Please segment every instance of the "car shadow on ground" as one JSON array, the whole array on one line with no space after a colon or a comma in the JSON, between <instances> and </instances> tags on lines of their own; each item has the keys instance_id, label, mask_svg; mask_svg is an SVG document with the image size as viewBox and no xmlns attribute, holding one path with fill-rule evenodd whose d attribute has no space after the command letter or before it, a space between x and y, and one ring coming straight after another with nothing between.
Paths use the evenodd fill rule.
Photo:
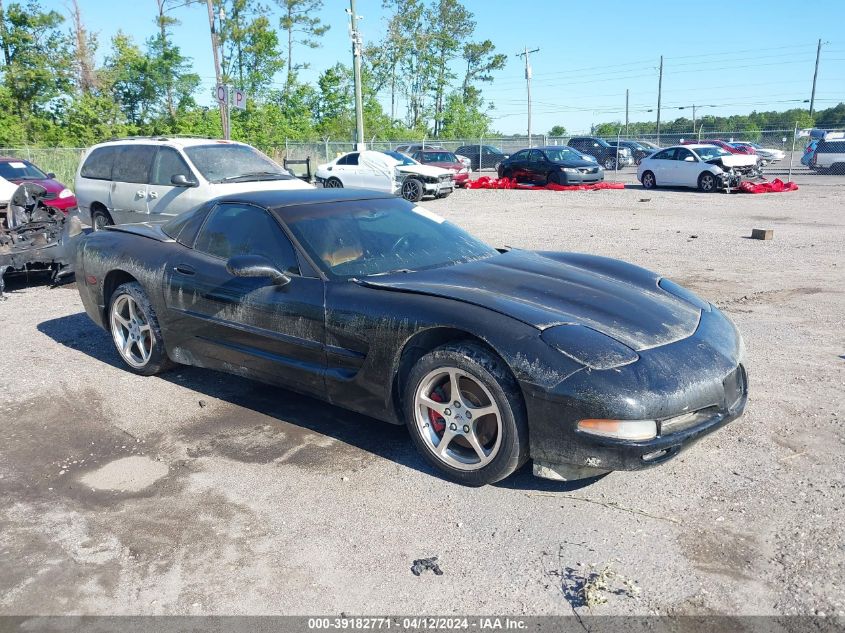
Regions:
<instances>
[{"instance_id":1,"label":"car shadow on ground","mask_svg":"<svg viewBox=\"0 0 845 633\"><path fill-rule=\"evenodd\" d=\"M440 476L418 454L405 427L391 424L329 404L320 400L240 377L212 370L185 366L178 367L150 380L164 380L187 388L204 395L341 442L431 476ZM84 312L40 322L37 326L38 331L64 346L84 353L98 361L122 370L123 365L113 347L108 334L95 325ZM581 488L594 482L596 478L570 482L549 481L533 477L531 462L495 486L506 489L557 492L565 492ZM248 414L237 414L230 417L247 431L256 423ZM214 433L214 428L209 426L208 433Z\"/></svg>"}]
</instances>

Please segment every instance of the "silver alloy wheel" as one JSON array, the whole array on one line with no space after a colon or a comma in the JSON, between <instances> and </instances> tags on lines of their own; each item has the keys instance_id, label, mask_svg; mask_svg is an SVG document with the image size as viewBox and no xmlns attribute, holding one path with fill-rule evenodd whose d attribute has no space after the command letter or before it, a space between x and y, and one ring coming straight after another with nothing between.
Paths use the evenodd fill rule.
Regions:
<instances>
[{"instance_id":1,"label":"silver alloy wheel","mask_svg":"<svg viewBox=\"0 0 845 633\"><path fill-rule=\"evenodd\" d=\"M646 172L648 173L644 174L642 183L644 188L649 189L653 187L655 183L654 180L654 176L650 172Z\"/></svg>"},{"instance_id":2,"label":"silver alloy wheel","mask_svg":"<svg viewBox=\"0 0 845 633\"><path fill-rule=\"evenodd\" d=\"M477 470L489 464L499 452L502 436L502 416L491 392L472 375L454 367L443 367L431 371L418 385L414 398L415 423L426 446L438 460L451 467L465 471ZM442 402L432 398L438 391ZM436 425L434 417L440 418ZM435 426L443 426L441 431Z\"/></svg>"},{"instance_id":3,"label":"silver alloy wheel","mask_svg":"<svg viewBox=\"0 0 845 633\"><path fill-rule=\"evenodd\" d=\"M413 201L418 200L421 196L419 183L414 179L406 179L402 186L402 194L403 198Z\"/></svg>"},{"instance_id":4,"label":"silver alloy wheel","mask_svg":"<svg viewBox=\"0 0 845 633\"><path fill-rule=\"evenodd\" d=\"M106 217L101 213L95 213L93 221L93 229L96 231L102 230L108 225L108 221Z\"/></svg>"},{"instance_id":5,"label":"silver alloy wheel","mask_svg":"<svg viewBox=\"0 0 845 633\"><path fill-rule=\"evenodd\" d=\"M715 176L714 176L708 172L701 176L701 187L702 191L709 192L716 188Z\"/></svg>"},{"instance_id":6,"label":"silver alloy wheel","mask_svg":"<svg viewBox=\"0 0 845 633\"><path fill-rule=\"evenodd\" d=\"M614 170L616 167L616 160L613 158L607 158L604 162L604 166L606 170Z\"/></svg>"},{"instance_id":7,"label":"silver alloy wheel","mask_svg":"<svg viewBox=\"0 0 845 633\"><path fill-rule=\"evenodd\" d=\"M151 327L142 311L133 297L124 293L113 302L110 314L111 331L116 345L123 359L131 366L139 369L144 367L150 360L154 339Z\"/></svg>"}]
</instances>

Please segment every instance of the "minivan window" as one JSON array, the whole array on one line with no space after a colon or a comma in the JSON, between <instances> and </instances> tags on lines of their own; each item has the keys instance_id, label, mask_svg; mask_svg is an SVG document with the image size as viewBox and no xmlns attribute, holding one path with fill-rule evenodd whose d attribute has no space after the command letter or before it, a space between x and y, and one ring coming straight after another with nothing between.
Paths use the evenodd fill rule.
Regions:
<instances>
[{"instance_id":1,"label":"minivan window","mask_svg":"<svg viewBox=\"0 0 845 633\"><path fill-rule=\"evenodd\" d=\"M120 148L117 146L105 146L96 148L88 154L87 158L80 171L80 176L84 178L107 180L111 180L112 169L115 157Z\"/></svg>"},{"instance_id":2,"label":"minivan window","mask_svg":"<svg viewBox=\"0 0 845 633\"><path fill-rule=\"evenodd\" d=\"M299 274L298 261L292 244L275 219L264 209L247 204L235 203L219 204L211 213L198 234L194 246L195 250L226 260L234 256L243 255L259 255L268 259L282 271Z\"/></svg>"},{"instance_id":3,"label":"minivan window","mask_svg":"<svg viewBox=\"0 0 845 633\"><path fill-rule=\"evenodd\" d=\"M140 183L146 184L149 176L151 164L156 152L157 146L153 145L126 145L121 147L114 161L112 172L112 180L117 182Z\"/></svg>"},{"instance_id":4,"label":"minivan window","mask_svg":"<svg viewBox=\"0 0 845 633\"><path fill-rule=\"evenodd\" d=\"M193 174L187 164L175 149L167 147L160 147L153 162L153 166L149 184L158 185L172 185L172 177L178 175L184 175L190 180L194 179Z\"/></svg>"}]
</instances>

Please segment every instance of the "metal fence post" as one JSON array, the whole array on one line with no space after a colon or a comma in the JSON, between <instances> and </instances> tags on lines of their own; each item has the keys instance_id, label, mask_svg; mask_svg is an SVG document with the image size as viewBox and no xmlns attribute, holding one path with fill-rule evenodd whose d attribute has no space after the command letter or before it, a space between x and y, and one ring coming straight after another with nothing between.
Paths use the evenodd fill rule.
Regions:
<instances>
[{"instance_id":1,"label":"metal fence post","mask_svg":"<svg viewBox=\"0 0 845 633\"><path fill-rule=\"evenodd\" d=\"M621 134L621 128L617 132L616 154L615 167L614 171L618 174L619 162L619 154Z\"/></svg>"},{"instance_id":2,"label":"metal fence post","mask_svg":"<svg viewBox=\"0 0 845 633\"><path fill-rule=\"evenodd\" d=\"M790 157L790 165L788 175L788 181L791 181L792 171L793 167L794 159L795 146L798 128L798 122L796 121L794 129L793 137L792 142L792 149Z\"/></svg>"},{"instance_id":3,"label":"metal fence post","mask_svg":"<svg viewBox=\"0 0 845 633\"><path fill-rule=\"evenodd\" d=\"M480 172L482 168L482 149L483 135L479 137L479 142L478 147L479 151L478 164L478 171Z\"/></svg>"}]
</instances>

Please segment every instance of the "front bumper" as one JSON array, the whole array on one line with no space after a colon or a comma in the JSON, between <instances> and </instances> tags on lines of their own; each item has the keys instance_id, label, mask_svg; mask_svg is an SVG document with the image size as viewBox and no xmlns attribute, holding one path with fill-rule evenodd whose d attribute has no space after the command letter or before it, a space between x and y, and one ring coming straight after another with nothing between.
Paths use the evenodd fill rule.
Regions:
<instances>
[{"instance_id":1,"label":"front bumper","mask_svg":"<svg viewBox=\"0 0 845 633\"><path fill-rule=\"evenodd\" d=\"M715 308L703 312L696 332L685 339L659 347L639 352L639 360L629 365L605 371L582 369L551 388L521 382L528 411L531 458L543 466L538 474L545 477L558 464L564 469L604 471L642 469L666 462L707 434L715 431L741 416L747 403L747 374L742 362L742 341L733 324ZM634 420L652 419L658 421L658 435L646 441L627 441L584 433L577 428L578 421L587 418Z\"/></svg>"},{"instance_id":2,"label":"front bumper","mask_svg":"<svg viewBox=\"0 0 845 633\"><path fill-rule=\"evenodd\" d=\"M423 182L426 195L431 195L438 196L448 192L452 192L455 187L455 180L451 179L446 180L442 180L435 182Z\"/></svg>"},{"instance_id":3,"label":"front bumper","mask_svg":"<svg viewBox=\"0 0 845 633\"><path fill-rule=\"evenodd\" d=\"M561 176L561 184L566 185L572 185L589 184L604 181L604 173L600 168L596 168L596 173L574 173L560 172Z\"/></svg>"}]
</instances>

